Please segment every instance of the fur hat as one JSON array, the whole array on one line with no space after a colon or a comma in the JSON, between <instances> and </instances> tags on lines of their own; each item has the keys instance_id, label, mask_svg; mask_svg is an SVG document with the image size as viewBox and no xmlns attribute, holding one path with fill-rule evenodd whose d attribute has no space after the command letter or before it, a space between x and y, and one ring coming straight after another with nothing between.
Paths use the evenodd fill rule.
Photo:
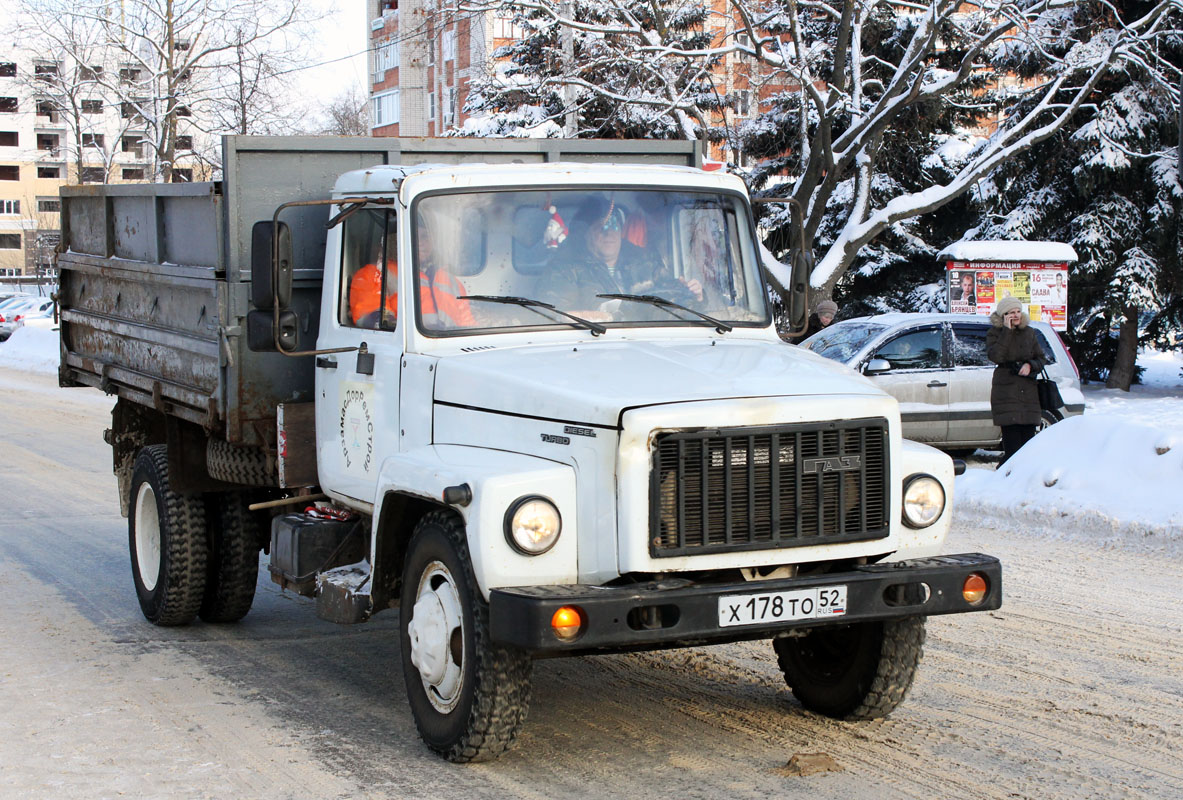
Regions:
<instances>
[{"instance_id":1,"label":"fur hat","mask_svg":"<svg viewBox=\"0 0 1183 800\"><path fill-rule=\"evenodd\" d=\"M832 316L837 314L838 306L834 301L826 300L819 303L816 308L816 312L819 316L824 314L828 314Z\"/></svg>"},{"instance_id":2,"label":"fur hat","mask_svg":"<svg viewBox=\"0 0 1183 800\"><path fill-rule=\"evenodd\" d=\"M1010 295L1008 295L997 302L996 311L999 315L1003 316L1011 311L1016 310L1022 310L1022 303L1016 298Z\"/></svg>"}]
</instances>

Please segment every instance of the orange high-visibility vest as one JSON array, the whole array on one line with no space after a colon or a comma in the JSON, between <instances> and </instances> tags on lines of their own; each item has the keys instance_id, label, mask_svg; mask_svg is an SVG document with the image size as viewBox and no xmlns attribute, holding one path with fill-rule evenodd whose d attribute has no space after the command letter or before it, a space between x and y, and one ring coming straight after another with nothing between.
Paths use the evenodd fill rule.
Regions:
<instances>
[{"instance_id":1,"label":"orange high-visibility vest","mask_svg":"<svg viewBox=\"0 0 1183 800\"><path fill-rule=\"evenodd\" d=\"M463 287L449 272L436 270L430 283L422 270L419 274L420 299L424 324L430 328L457 326L467 327L475 324ZM350 283L350 313L354 324L362 324L362 319L379 310L381 291L381 273L375 264L368 264L355 274ZM387 268L391 274L387 279L386 311L397 316L397 264L388 261Z\"/></svg>"},{"instance_id":2,"label":"orange high-visibility vest","mask_svg":"<svg viewBox=\"0 0 1183 800\"><path fill-rule=\"evenodd\" d=\"M442 270L435 270L431 280L421 270L419 277L421 312L425 327L434 329L458 326L465 327L476 325L463 287L449 272Z\"/></svg>"},{"instance_id":3,"label":"orange high-visibility vest","mask_svg":"<svg viewBox=\"0 0 1183 800\"><path fill-rule=\"evenodd\" d=\"M366 265L351 278L349 300L351 317L354 324L360 324L363 318L379 310L380 304L382 275L376 264L371 263ZM386 263L391 275L388 279L388 296L386 302L387 311L393 315L397 315L397 264L393 261Z\"/></svg>"}]
</instances>

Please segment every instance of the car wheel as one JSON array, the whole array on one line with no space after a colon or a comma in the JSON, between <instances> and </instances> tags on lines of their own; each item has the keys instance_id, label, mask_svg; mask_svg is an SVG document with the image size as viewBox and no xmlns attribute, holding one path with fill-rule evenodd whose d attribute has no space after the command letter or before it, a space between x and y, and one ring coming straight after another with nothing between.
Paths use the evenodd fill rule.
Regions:
<instances>
[{"instance_id":1,"label":"car wheel","mask_svg":"<svg viewBox=\"0 0 1183 800\"><path fill-rule=\"evenodd\" d=\"M1036 433L1040 432L1063 419L1063 417L1059 412L1047 410L1041 410L1041 419L1036 428Z\"/></svg>"}]
</instances>

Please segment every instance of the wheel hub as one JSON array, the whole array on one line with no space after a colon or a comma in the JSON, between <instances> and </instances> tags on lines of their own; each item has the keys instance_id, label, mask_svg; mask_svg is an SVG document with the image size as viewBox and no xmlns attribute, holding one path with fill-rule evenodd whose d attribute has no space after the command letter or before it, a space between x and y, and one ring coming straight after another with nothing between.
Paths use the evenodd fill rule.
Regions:
<instances>
[{"instance_id":1,"label":"wheel hub","mask_svg":"<svg viewBox=\"0 0 1183 800\"><path fill-rule=\"evenodd\" d=\"M161 539L159 513L154 492L150 484L146 482L141 484L136 494L135 505L135 524L134 528L136 563L141 584L149 592L154 590L159 576L161 560Z\"/></svg>"},{"instance_id":2,"label":"wheel hub","mask_svg":"<svg viewBox=\"0 0 1183 800\"><path fill-rule=\"evenodd\" d=\"M428 698L434 707L443 713L450 711L458 702L463 680L463 646L456 647L454 643L463 641L463 619L458 591L447 567L439 562L432 562L423 572L411 618L407 627L411 650L411 662L418 671Z\"/></svg>"}]
</instances>

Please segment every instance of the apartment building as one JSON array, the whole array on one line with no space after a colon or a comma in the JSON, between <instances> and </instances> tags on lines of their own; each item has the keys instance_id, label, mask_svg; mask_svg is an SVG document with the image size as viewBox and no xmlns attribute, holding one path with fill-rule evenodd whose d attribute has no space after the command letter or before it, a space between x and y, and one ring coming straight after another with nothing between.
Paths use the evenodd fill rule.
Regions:
<instances>
[{"instance_id":1,"label":"apartment building","mask_svg":"<svg viewBox=\"0 0 1183 800\"><path fill-rule=\"evenodd\" d=\"M59 187L68 183L113 183L152 180L153 167L142 139L148 132L135 102L122 101L108 86L116 81L131 87L141 79L138 68L99 56L82 63L68 57L45 56L32 49L0 48L0 276L46 274L52 267L54 250L60 238ZM193 152L195 131L178 135L177 179L186 180L203 177L201 168Z\"/></svg>"}]
</instances>

